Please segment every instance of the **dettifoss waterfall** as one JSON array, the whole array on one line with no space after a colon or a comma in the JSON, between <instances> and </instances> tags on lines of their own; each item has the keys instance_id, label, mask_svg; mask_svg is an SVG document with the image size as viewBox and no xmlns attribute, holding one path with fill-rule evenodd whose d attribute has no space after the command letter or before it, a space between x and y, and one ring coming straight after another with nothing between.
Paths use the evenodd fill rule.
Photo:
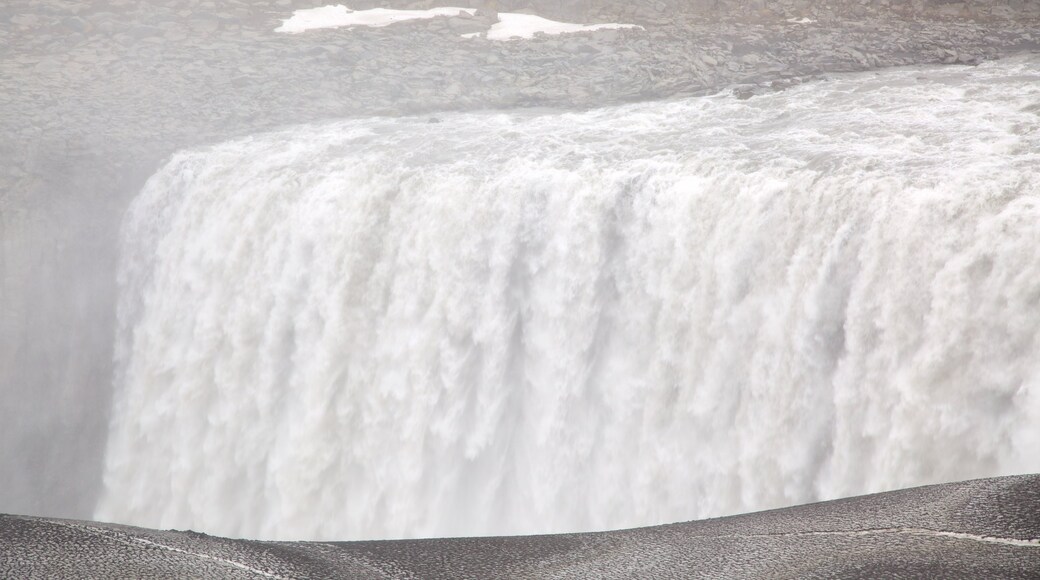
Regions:
<instances>
[{"instance_id":1,"label":"dettifoss waterfall","mask_svg":"<svg viewBox=\"0 0 1040 580\"><path fill-rule=\"evenodd\" d=\"M969 67L905 69L837 76L743 101L726 94L577 112L496 112L350 120L292 128L175 155L147 184L124 217L115 391L99 520L272 539L339 539L529 533L607 529L715 516L932 482L1040 470L1040 75L1034 56Z\"/></svg>"}]
</instances>

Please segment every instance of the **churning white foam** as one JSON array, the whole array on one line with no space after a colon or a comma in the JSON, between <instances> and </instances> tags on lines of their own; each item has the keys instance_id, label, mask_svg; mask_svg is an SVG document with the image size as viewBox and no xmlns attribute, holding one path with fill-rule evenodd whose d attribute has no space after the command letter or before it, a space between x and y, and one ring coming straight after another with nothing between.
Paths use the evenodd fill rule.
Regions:
<instances>
[{"instance_id":1,"label":"churning white foam","mask_svg":"<svg viewBox=\"0 0 1040 580\"><path fill-rule=\"evenodd\" d=\"M938 481L1040 469L1040 62L1034 57L968 68L901 70L845 76L743 101L723 95L563 114L455 114L433 125L420 118L353 120L262 135L176 156L149 181L125 217L117 350L119 374L99 519L256 537L338 539L603 529L713 516Z\"/></svg>"}]
</instances>

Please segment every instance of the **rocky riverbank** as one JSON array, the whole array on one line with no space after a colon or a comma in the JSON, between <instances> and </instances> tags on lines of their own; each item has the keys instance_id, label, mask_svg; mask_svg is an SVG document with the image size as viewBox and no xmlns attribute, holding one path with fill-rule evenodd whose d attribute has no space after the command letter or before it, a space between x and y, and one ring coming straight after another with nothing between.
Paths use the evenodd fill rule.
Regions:
<instances>
[{"instance_id":1,"label":"rocky riverbank","mask_svg":"<svg viewBox=\"0 0 1040 580\"><path fill-rule=\"evenodd\" d=\"M479 8L476 14L403 23L383 28L317 30L291 36L273 31L294 9L315 6L296 0L217 2L204 0L57 2L18 0L0 8L0 381L0 510L88 517L96 494L111 384L112 330L118 227L123 207L161 160L176 150L289 124L360 115L432 114L448 110L527 107L582 108L727 90L741 99L831 73L913 64L942 63L966 65L1040 47L1040 10L1035 2L911 2L888 8L875 3L785 1L615 2L448 2ZM461 35L489 27L499 10L525 11L573 21L636 23L643 27L497 43ZM435 5L427 1L396 4L400 8ZM379 5L368 0L353 7Z\"/></svg>"}]
</instances>

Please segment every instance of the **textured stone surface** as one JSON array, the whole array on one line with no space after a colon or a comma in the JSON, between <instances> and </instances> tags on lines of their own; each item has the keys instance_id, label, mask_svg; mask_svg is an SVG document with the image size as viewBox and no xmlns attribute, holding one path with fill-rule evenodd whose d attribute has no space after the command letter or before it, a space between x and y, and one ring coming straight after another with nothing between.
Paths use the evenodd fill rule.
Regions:
<instances>
[{"instance_id":1,"label":"textured stone surface","mask_svg":"<svg viewBox=\"0 0 1040 580\"><path fill-rule=\"evenodd\" d=\"M0 576L24 578L66 577L204 578L417 578L432 579L557 577L580 578L1036 578L1040 571L1040 475L981 480L918 488L726 518L610 532L517 537L439 539L335 543L232 540L188 532L160 531L88 522L0 516Z\"/></svg>"},{"instance_id":2,"label":"textured stone surface","mask_svg":"<svg viewBox=\"0 0 1040 580\"><path fill-rule=\"evenodd\" d=\"M165 0L156 2L12 0L0 9L0 509L88 518L97 492L112 378L112 339L118 223L128 200L163 158L175 151L288 124L359 115L424 114L446 110L539 106L578 108L731 89L741 99L829 73L919 63L973 63L1040 46L1040 4L1034 0L873 2L788 0L661 0L640 2L582 0L420 1L390 4L398 8L467 3L482 8L474 22L493 22L493 10L535 11L546 16L588 22L637 22L645 28L503 43L459 37L475 23L443 18L373 29L314 31L293 36L272 32L294 9L319 4L294 0L243 1ZM805 25L786 21L797 16L816 20ZM359 8L383 3L366 0L350 4Z\"/></svg>"}]
</instances>

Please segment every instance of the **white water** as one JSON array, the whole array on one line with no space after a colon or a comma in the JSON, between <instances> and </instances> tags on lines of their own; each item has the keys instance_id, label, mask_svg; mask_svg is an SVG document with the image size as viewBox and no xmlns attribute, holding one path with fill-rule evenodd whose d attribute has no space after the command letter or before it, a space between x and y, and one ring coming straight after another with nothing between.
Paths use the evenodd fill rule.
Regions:
<instances>
[{"instance_id":1,"label":"white water","mask_svg":"<svg viewBox=\"0 0 1040 580\"><path fill-rule=\"evenodd\" d=\"M99 519L264 538L366 538L603 529L714 516L917 484L1040 469L1040 58L979 66L850 75L744 101L718 96L568 114L457 114L432 124L421 118L360 120L293 129L178 155L149 181L125 219L117 390Z\"/></svg>"}]
</instances>

